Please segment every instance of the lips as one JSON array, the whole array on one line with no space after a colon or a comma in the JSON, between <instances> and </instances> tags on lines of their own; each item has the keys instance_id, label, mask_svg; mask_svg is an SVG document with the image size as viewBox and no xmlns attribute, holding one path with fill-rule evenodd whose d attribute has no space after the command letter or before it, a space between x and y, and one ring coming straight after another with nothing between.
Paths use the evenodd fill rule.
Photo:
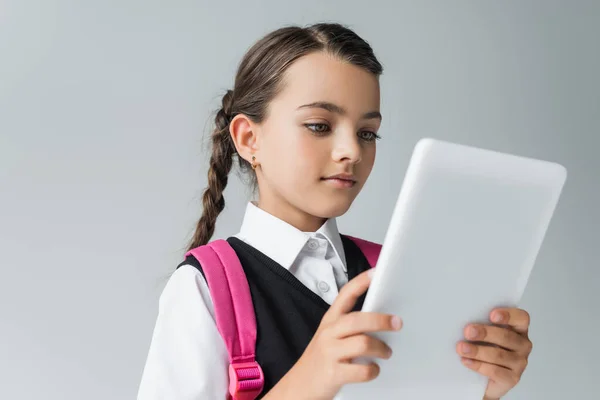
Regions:
<instances>
[{"instance_id":1,"label":"lips","mask_svg":"<svg viewBox=\"0 0 600 400\"><path fill-rule=\"evenodd\" d=\"M339 174L327 177L321 179L331 184L337 188L350 188L354 186L357 182L355 176L351 174Z\"/></svg>"},{"instance_id":2,"label":"lips","mask_svg":"<svg viewBox=\"0 0 600 400\"><path fill-rule=\"evenodd\" d=\"M331 176L327 177L321 179L326 180L337 180L346 181L354 183L356 183L356 179L354 175L350 174L339 174Z\"/></svg>"}]
</instances>

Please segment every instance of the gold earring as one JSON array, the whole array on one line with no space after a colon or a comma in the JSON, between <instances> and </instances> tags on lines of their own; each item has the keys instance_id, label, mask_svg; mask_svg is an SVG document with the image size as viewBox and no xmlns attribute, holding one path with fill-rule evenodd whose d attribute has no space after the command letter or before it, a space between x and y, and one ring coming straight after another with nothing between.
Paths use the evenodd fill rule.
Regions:
<instances>
[{"instance_id":1,"label":"gold earring","mask_svg":"<svg viewBox=\"0 0 600 400\"><path fill-rule=\"evenodd\" d=\"M255 161L256 161L256 158L253 154L252 159L251 166L254 171L257 167L257 165Z\"/></svg>"}]
</instances>

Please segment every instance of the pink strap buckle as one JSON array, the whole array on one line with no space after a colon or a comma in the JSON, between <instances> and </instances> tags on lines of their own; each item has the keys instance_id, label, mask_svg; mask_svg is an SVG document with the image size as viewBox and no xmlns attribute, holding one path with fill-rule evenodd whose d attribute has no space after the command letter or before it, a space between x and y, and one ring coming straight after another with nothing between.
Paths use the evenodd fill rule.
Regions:
<instances>
[{"instance_id":1,"label":"pink strap buckle","mask_svg":"<svg viewBox=\"0 0 600 400\"><path fill-rule=\"evenodd\" d=\"M229 392L233 400L252 400L256 399L263 389L264 385L264 374L259 364L255 361L251 362L233 363L229 365L229 382L230 380Z\"/></svg>"}]
</instances>

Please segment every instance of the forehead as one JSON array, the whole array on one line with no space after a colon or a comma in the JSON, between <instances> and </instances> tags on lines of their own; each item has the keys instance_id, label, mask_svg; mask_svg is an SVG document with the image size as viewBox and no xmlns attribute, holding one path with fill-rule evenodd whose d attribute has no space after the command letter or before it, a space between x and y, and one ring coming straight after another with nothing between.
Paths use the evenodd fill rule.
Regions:
<instances>
[{"instance_id":1,"label":"forehead","mask_svg":"<svg viewBox=\"0 0 600 400\"><path fill-rule=\"evenodd\" d=\"M295 61L287 70L284 76L282 90L273 102L273 106L297 107L301 105L319 101L331 102L346 109L351 113L357 113L362 114L366 112L378 111L380 106L380 94L378 77L365 69L348 63L324 52L317 52L302 57Z\"/></svg>"}]
</instances>

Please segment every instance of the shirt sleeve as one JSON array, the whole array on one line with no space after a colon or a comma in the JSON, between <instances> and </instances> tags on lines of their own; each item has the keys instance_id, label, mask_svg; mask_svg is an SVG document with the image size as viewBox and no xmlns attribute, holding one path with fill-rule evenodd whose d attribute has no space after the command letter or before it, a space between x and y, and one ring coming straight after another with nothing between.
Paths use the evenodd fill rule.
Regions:
<instances>
[{"instance_id":1,"label":"shirt sleeve","mask_svg":"<svg viewBox=\"0 0 600 400\"><path fill-rule=\"evenodd\" d=\"M228 388L228 353L224 342L217 329L214 314L214 308L206 282L200 271L189 265L183 265L174 272L167 283L159 299L159 309L146 362L138 392L137 400L175 400L226 399Z\"/></svg>"}]
</instances>

